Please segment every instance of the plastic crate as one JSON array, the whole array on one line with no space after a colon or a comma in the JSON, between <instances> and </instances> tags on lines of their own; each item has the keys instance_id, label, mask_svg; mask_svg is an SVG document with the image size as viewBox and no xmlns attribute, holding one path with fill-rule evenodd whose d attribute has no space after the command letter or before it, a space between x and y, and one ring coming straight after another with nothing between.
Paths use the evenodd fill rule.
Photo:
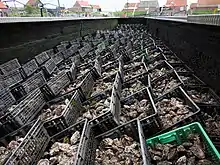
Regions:
<instances>
[{"instance_id":1,"label":"plastic crate","mask_svg":"<svg viewBox=\"0 0 220 165\"><path fill-rule=\"evenodd\" d=\"M54 50L52 49L50 49L45 52L51 57L54 55Z\"/></svg>"},{"instance_id":2,"label":"plastic crate","mask_svg":"<svg viewBox=\"0 0 220 165\"><path fill-rule=\"evenodd\" d=\"M38 68L38 66L35 59L32 59L32 60L28 62L23 65L22 64L22 68L26 76L27 77L31 76Z\"/></svg>"},{"instance_id":3,"label":"plastic crate","mask_svg":"<svg viewBox=\"0 0 220 165\"><path fill-rule=\"evenodd\" d=\"M75 81L76 77L76 73L77 69L75 63L73 62L69 70L69 72L67 72L67 73L69 77L71 82Z\"/></svg>"},{"instance_id":4,"label":"plastic crate","mask_svg":"<svg viewBox=\"0 0 220 165\"><path fill-rule=\"evenodd\" d=\"M22 83L22 85L26 93L28 93L32 91L37 88L41 88L46 82L44 75L42 71L39 72L33 75L25 81Z\"/></svg>"},{"instance_id":5,"label":"plastic crate","mask_svg":"<svg viewBox=\"0 0 220 165\"><path fill-rule=\"evenodd\" d=\"M57 68L57 67L54 61L52 60L54 59L49 59L43 66L43 70L45 71L46 75L51 75Z\"/></svg>"},{"instance_id":6,"label":"plastic crate","mask_svg":"<svg viewBox=\"0 0 220 165\"><path fill-rule=\"evenodd\" d=\"M8 74L8 72L10 72L14 70L19 70L17 69L21 68L21 66L17 58L14 59L2 64L3 65L0 65L1 70L3 73L4 74Z\"/></svg>"},{"instance_id":7,"label":"plastic crate","mask_svg":"<svg viewBox=\"0 0 220 165\"><path fill-rule=\"evenodd\" d=\"M151 79L152 77L152 81L157 78L163 75L164 74L168 73L173 71L175 69L166 61L164 61L162 62L151 69L147 71L149 72ZM163 70L163 71L160 70L164 69Z\"/></svg>"},{"instance_id":8,"label":"plastic crate","mask_svg":"<svg viewBox=\"0 0 220 165\"><path fill-rule=\"evenodd\" d=\"M175 123L169 126L165 127L163 127L162 131L158 132L157 135L171 130L176 128L185 124L189 124L189 123L197 121L201 121L200 116L201 118L201 113L200 109L191 99L182 88L183 87L176 87L178 88L174 89L168 93L164 95L158 99L155 100L155 105L157 109L156 103L161 101L161 100L170 98L175 97L177 97L183 100L185 105L188 105L190 108L190 112L191 110L192 114L187 116L183 119L179 120ZM158 116L159 114L159 110L157 110L158 112ZM162 123L161 121L161 125L162 127Z\"/></svg>"},{"instance_id":9,"label":"plastic crate","mask_svg":"<svg viewBox=\"0 0 220 165\"><path fill-rule=\"evenodd\" d=\"M20 127L16 130L5 135L6 136L1 136L0 140L0 146L2 146L7 147L8 145L11 141L16 139L16 137L25 137L25 136L34 124L36 122L34 121L32 122L31 122L27 124L23 125L25 126ZM2 129L1 131L1 135L3 134Z\"/></svg>"},{"instance_id":10,"label":"plastic crate","mask_svg":"<svg viewBox=\"0 0 220 165\"><path fill-rule=\"evenodd\" d=\"M211 88L202 86L184 86L182 87L190 97L197 105L202 106L219 106L220 104L220 99L219 97ZM197 94L204 93L204 94L207 93L210 97L206 100L209 101L212 99L215 102L213 103L209 103L197 100L195 97L197 96L194 95L193 97L192 94L190 92L191 90L195 90Z\"/></svg>"},{"instance_id":11,"label":"plastic crate","mask_svg":"<svg viewBox=\"0 0 220 165\"><path fill-rule=\"evenodd\" d=\"M75 158L72 163L76 165L81 165L85 163L83 162L88 161L85 159L86 155L85 156L88 146L89 137L91 129L92 128L88 127L88 122L87 120L83 120L83 121L77 123L65 129L51 137L49 144L47 145L47 149L49 149L52 145L52 144L56 142L60 142L63 143L63 139L65 138L69 138L70 139L72 135L75 131L79 131L80 133L80 140L78 144L77 152L75 156ZM44 158L44 153L43 152L48 150L41 150L42 152L40 153L41 157L42 158ZM34 164L38 164L36 163L40 160L38 159L34 161Z\"/></svg>"},{"instance_id":12,"label":"plastic crate","mask_svg":"<svg viewBox=\"0 0 220 165\"><path fill-rule=\"evenodd\" d=\"M149 86L149 76L147 72L146 72L142 74L134 77L126 81L122 84L122 97L128 97L129 95L133 95L131 94L127 94L126 89L127 88L131 88L133 84L134 85L136 83L138 82L136 81L140 81L140 84L142 84L142 86L133 92L141 91L140 90L142 89L148 86ZM138 86L137 84L136 86Z\"/></svg>"},{"instance_id":13,"label":"plastic crate","mask_svg":"<svg viewBox=\"0 0 220 165\"><path fill-rule=\"evenodd\" d=\"M55 76L50 79L43 88L44 93L49 97L54 97L59 94L62 89L70 83L70 81L65 71L62 71L60 72Z\"/></svg>"},{"instance_id":14,"label":"plastic crate","mask_svg":"<svg viewBox=\"0 0 220 165\"><path fill-rule=\"evenodd\" d=\"M162 134L146 140L146 145L151 146L149 147L154 148L156 144L160 143L163 144L168 144L170 143L179 145L186 141L187 141L187 136L192 133L195 133L200 135L207 151L209 155L210 156L212 157L212 161L216 164L220 164L220 155L219 153L206 133L202 126L197 122L184 126L169 132ZM150 163L150 160L149 161Z\"/></svg>"},{"instance_id":15,"label":"plastic crate","mask_svg":"<svg viewBox=\"0 0 220 165\"><path fill-rule=\"evenodd\" d=\"M145 142L144 137L142 133L142 129L138 123L137 120L133 120L133 121L117 127L113 129L108 129L110 130L106 132L97 136L96 131L93 126L92 123L90 123L92 128L91 127L91 131L89 135L89 139L87 148L85 156L86 155L85 159L88 160L82 164L87 165L93 165L95 164L96 150L100 144L101 141L105 138L113 138L111 139L119 138L123 135L127 135L133 138L136 142L140 143L140 153L142 157L144 165L146 164L145 159L146 161L145 155L146 154L142 155L143 153L146 149L144 146L144 142ZM142 142L143 144L141 144ZM143 147L141 147L142 145Z\"/></svg>"},{"instance_id":16,"label":"plastic crate","mask_svg":"<svg viewBox=\"0 0 220 165\"><path fill-rule=\"evenodd\" d=\"M44 98L44 96L40 90L41 89L35 89L34 91L29 94L28 95L27 97L14 107L12 111L10 111L11 114L20 125L23 125L33 120L34 118L38 113L44 105L46 102Z\"/></svg>"},{"instance_id":17,"label":"plastic crate","mask_svg":"<svg viewBox=\"0 0 220 165\"><path fill-rule=\"evenodd\" d=\"M177 74L179 72L189 72L193 73L193 70L189 68L186 64L182 63L171 63L172 67L176 70Z\"/></svg>"},{"instance_id":18,"label":"plastic crate","mask_svg":"<svg viewBox=\"0 0 220 165\"><path fill-rule=\"evenodd\" d=\"M149 78L149 86L154 98L156 99L156 98L160 97L165 94L168 93L177 87L183 84L182 83L182 82L179 77L177 73L175 72L177 71L173 71L171 72L170 72L161 76L156 79L155 78L152 82L152 78ZM160 84L163 83L164 80L166 83L166 84L162 90L158 90L161 88L157 89L158 85L162 85ZM177 83L172 86L170 86L170 90L167 85L171 82L173 81L174 79L176 82Z\"/></svg>"},{"instance_id":19,"label":"plastic crate","mask_svg":"<svg viewBox=\"0 0 220 165\"><path fill-rule=\"evenodd\" d=\"M42 53L36 56L35 55L36 62L37 60L38 65L41 65L48 60L49 60L50 57L49 56L46 52L42 52Z\"/></svg>"},{"instance_id":20,"label":"plastic crate","mask_svg":"<svg viewBox=\"0 0 220 165\"><path fill-rule=\"evenodd\" d=\"M83 93L86 98L91 94L92 90L93 87L95 82L94 77L91 72L89 72L79 85Z\"/></svg>"},{"instance_id":21,"label":"plastic crate","mask_svg":"<svg viewBox=\"0 0 220 165\"><path fill-rule=\"evenodd\" d=\"M52 60L53 60L56 65L60 64L64 59L62 52L59 52L55 54L51 56L50 56Z\"/></svg>"},{"instance_id":22,"label":"plastic crate","mask_svg":"<svg viewBox=\"0 0 220 165\"><path fill-rule=\"evenodd\" d=\"M4 75L4 79L6 85L7 84L8 87L11 87L23 81L23 77L20 71L18 69L16 70L11 71Z\"/></svg>"},{"instance_id":23,"label":"plastic crate","mask_svg":"<svg viewBox=\"0 0 220 165\"><path fill-rule=\"evenodd\" d=\"M56 48L58 52L62 52L62 51L66 50L66 48L67 44L60 44L62 45L57 45Z\"/></svg>"},{"instance_id":24,"label":"plastic crate","mask_svg":"<svg viewBox=\"0 0 220 165\"><path fill-rule=\"evenodd\" d=\"M181 81L182 81L183 84L189 86L187 85L194 86L192 85L199 86L206 86L204 82L202 81L196 76L190 72L178 72L178 76L179 76Z\"/></svg>"},{"instance_id":25,"label":"plastic crate","mask_svg":"<svg viewBox=\"0 0 220 165\"><path fill-rule=\"evenodd\" d=\"M144 118L153 116L157 115L157 110L155 106L149 89L147 88L145 88L133 94L128 97L121 99L121 106L122 112L121 110L121 115L126 115L126 112L123 111L123 105L126 104L126 105L130 103L129 102L133 100L137 100L139 102L144 99L148 100L148 104L150 105L149 109L145 108L144 110L146 115L148 116L140 118L139 118L140 120Z\"/></svg>"},{"instance_id":26,"label":"plastic crate","mask_svg":"<svg viewBox=\"0 0 220 165\"><path fill-rule=\"evenodd\" d=\"M111 96L110 106L108 111L94 119L90 121L90 123L95 131L95 135L97 135L105 132L109 130L114 128L119 125L120 107L120 99L118 94L116 90L113 88Z\"/></svg>"},{"instance_id":27,"label":"plastic crate","mask_svg":"<svg viewBox=\"0 0 220 165\"><path fill-rule=\"evenodd\" d=\"M51 136L58 133L64 129L70 126L75 123L77 119L85 110L81 103L81 99L78 91L77 90L71 98L70 101L61 115L45 121L44 125L49 135ZM64 97L59 97L61 98L57 98L47 103L46 107L45 108L55 103L60 103L58 102L64 101Z\"/></svg>"},{"instance_id":28,"label":"plastic crate","mask_svg":"<svg viewBox=\"0 0 220 165\"><path fill-rule=\"evenodd\" d=\"M0 106L1 104L0 108L0 112L4 114L4 113L8 107L9 107L15 103L16 101L14 97L10 91L10 90L6 88L7 89L0 90Z\"/></svg>"},{"instance_id":29,"label":"plastic crate","mask_svg":"<svg viewBox=\"0 0 220 165\"><path fill-rule=\"evenodd\" d=\"M44 127L42 122L38 120L33 126L24 138L24 139L20 144L16 150L14 151L5 164L6 165L14 165L18 164L27 165L34 164L33 162L40 159L42 151L44 151L46 148L49 142L50 138L45 128Z\"/></svg>"}]
</instances>

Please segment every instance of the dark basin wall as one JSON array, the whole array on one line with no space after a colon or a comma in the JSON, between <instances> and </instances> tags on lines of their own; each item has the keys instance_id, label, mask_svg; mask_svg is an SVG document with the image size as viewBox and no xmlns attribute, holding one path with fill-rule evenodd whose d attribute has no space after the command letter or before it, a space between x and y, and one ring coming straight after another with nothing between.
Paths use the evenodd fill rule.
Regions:
<instances>
[{"instance_id":1,"label":"dark basin wall","mask_svg":"<svg viewBox=\"0 0 220 165\"><path fill-rule=\"evenodd\" d=\"M115 27L118 23L118 19L96 19L98 20L90 19L92 20L86 19L88 20L82 20L60 21L46 22L24 23L16 23L0 24L0 65L4 62L17 57L21 63L23 63L34 56L40 53L57 45L60 41L71 40L80 36L83 36L87 34L95 32L97 30L107 29L111 29Z\"/></svg>"},{"instance_id":2,"label":"dark basin wall","mask_svg":"<svg viewBox=\"0 0 220 165\"><path fill-rule=\"evenodd\" d=\"M177 55L179 57L190 67L194 70L196 75L220 94L220 57L219 53L220 45L220 28L216 26L204 25L186 23L182 23L170 21L164 21L152 19L147 19L146 22L149 29L150 33L157 37L161 38Z\"/></svg>"}]
</instances>

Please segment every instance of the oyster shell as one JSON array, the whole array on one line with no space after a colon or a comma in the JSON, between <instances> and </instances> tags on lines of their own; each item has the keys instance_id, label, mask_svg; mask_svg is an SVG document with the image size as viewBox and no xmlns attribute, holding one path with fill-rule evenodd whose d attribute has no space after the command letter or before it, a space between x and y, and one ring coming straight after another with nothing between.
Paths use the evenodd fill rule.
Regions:
<instances>
[{"instance_id":1,"label":"oyster shell","mask_svg":"<svg viewBox=\"0 0 220 165\"><path fill-rule=\"evenodd\" d=\"M120 138L114 138L116 139L107 138L103 139L100 143L99 147L96 151L96 158L95 160L96 164L104 164L115 165L128 164L132 164L137 165L141 163L141 156L139 150L140 144L134 141L133 138L126 136L128 135L124 135Z\"/></svg>"}]
</instances>

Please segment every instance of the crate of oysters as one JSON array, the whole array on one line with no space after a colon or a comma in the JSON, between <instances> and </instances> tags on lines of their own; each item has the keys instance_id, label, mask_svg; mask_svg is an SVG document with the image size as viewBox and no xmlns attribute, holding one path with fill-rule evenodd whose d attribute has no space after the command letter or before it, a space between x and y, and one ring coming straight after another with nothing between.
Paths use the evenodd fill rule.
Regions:
<instances>
[{"instance_id":1,"label":"crate of oysters","mask_svg":"<svg viewBox=\"0 0 220 165\"><path fill-rule=\"evenodd\" d=\"M189 72L193 73L193 70L186 65L187 64L181 63L171 63L171 66L175 69L177 73L184 72Z\"/></svg>"},{"instance_id":2,"label":"crate of oysters","mask_svg":"<svg viewBox=\"0 0 220 165\"><path fill-rule=\"evenodd\" d=\"M1 104L0 109L0 116L4 115L6 109L8 108L16 102L16 100L12 94L9 89L5 88L5 89L0 90L0 106Z\"/></svg>"},{"instance_id":3,"label":"crate of oysters","mask_svg":"<svg viewBox=\"0 0 220 165\"><path fill-rule=\"evenodd\" d=\"M120 123L124 124L125 123L136 118L140 119L140 120L144 118L153 116L157 115L157 110L154 105L154 102L151 96L151 94L149 88L145 88L125 98L121 99L120 116Z\"/></svg>"},{"instance_id":4,"label":"crate of oysters","mask_svg":"<svg viewBox=\"0 0 220 165\"><path fill-rule=\"evenodd\" d=\"M41 165L50 164L69 164L82 165L86 163L84 162L88 162L86 158L87 157L86 152L87 150L88 152L88 145L90 140L89 137L91 128L89 126L88 128L88 123L87 119L77 123L71 126L52 136L46 148L40 150L39 154L40 158L33 161L33 164Z\"/></svg>"},{"instance_id":5,"label":"crate of oysters","mask_svg":"<svg viewBox=\"0 0 220 165\"><path fill-rule=\"evenodd\" d=\"M9 113L11 117L21 126L33 120L36 116L40 110L44 105L46 103L43 93L39 90L41 89L37 88L30 93L22 100L17 104L13 105L10 107L9 107L7 111L8 111L5 115L7 116ZM8 125L13 124L7 119L7 117L5 121L1 120L5 127Z\"/></svg>"},{"instance_id":6,"label":"crate of oysters","mask_svg":"<svg viewBox=\"0 0 220 165\"><path fill-rule=\"evenodd\" d=\"M13 165L18 164L27 165L34 164L35 161L40 159L40 153L44 150L45 150L49 142L50 138L50 137L47 132L43 125L43 123L39 120L37 120L28 132L23 138L17 139L17 141L13 141L10 147L13 150L9 151L3 149L5 148L1 148L4 150L2 152L4 153L3 156L9 154L9 157L4 164L7 165Z\"/></svg>"},{"instance_id":7,"label":"crate of oysters","mask_svg":"<svg viewBox=\"0 0 220 165\"><path fill-rule=\"evenodd\" d=\"M152 78L148 78L151 80L148 82L154 98L158 98L162 96L175 88L183 84L179 76L175 70L171 71L173 72L169 72L157 78L152 81Z\"/></svg>"},{"instance_id":8,"label":"crate of oysters","mask_svg":"<svg viewBox=\"0 0 220 165\"><path fill-rule=\"evenodd\" d=\"M23 65L22 64L22 68L21 66L23 72L21 73L24 73L24 77L28 77L34 74L34 71L35 73L38 69L38 66L36 61L37 60L33 59L27 62Z\"/></svg>"},{"instance_id":9,"label":"crate of oysters","mask_svg":"<svg viewBox=\"0 0 220 165\"><path fill-rule=\"evenodd\" d=\"M140 132L142 132L142 128L138 125L137 120L133 120L133 121L117 127L95 137L95 131L92 126L92 128L89 137L88 148L89 148L86 152L86 158L87 162L83 164L88 164L92 165L97 164L122 164L126 165L131 164L145 164L147 159L146 160L146 155L144 154L142 149L141 146L145 145L140 143L144 143L144 138Z\"/></svg>"},{"instance_id":10,"label":"crate of oysters","mask_svg":"<svg viewBox=\"0 0 220 165\"><path fill-rule=\"evenodd\" d=\"M47 79L51 77L52 74L58 70L58 69L54 61L52 60L54 59L49 59L48 61L44 63L41 67Z\"/></svg>"},{"instance_id":11,"label":"crate of oysters","mask_svg":"<svg viewBox=\"0 0 220 165\"><path fill-rule=\"evenodd\" d=\"M160 120L160 121L162 128L162 132L168 131L179 126L182 126L183 124L187 124L191 122L198 121L200 121L201 112L200 109L192 100L181 87L178 87L167 93L154 101Z\"/></svg>"},{"instance_id":12,"label":"crate of oysters","mask_svg":"<svg viewBox=\"0 0 220 165\"><path fill-rule=\"evenodd\" d=\"M119 122L120 110L120 98L115 88L112 88L110 98L108 92L99 93L101 94L92 97L95 98L96 102L92 102L87 106L89 110L85 113L82 115L85 117L89 119L90 119L90 124L92 124L94 130L96 135L103 133L109 130L114 128L120 124Z\"/></svg>"},{"instance_id":13,"label":"crate of oysters","mask_svg":"<svg viewBox=\"0 0 220 165\"><path fill-rule=\"evenodd\" d=\"M47 129L48 133L50 136L59 132L66 128L75 123L78 117L85 111L84 108L81 103L81 94L80 96L78 89L73 95L71 98L66 97L62 97L56 98L46 103L46 104L42 109L39 115L40 115L39 118L46 123L43 124L45 125L43 126Z\"/></svg>"},{"instance_id":14,"label":"crate of oysters","mask_svg":"<svg viewBox=\"0 0 220 165\"><path fill-rule=\"evenodd\" d=\"M71 62L63 62L60 66L59 64L58 68L61 72L62 70L66 71L67 74L71 82L75 81L77 69L77 67L75 63L76 62L69 61Z\"/></svg>"},{"instance_id":15,"label":"crate of oysters","mask_svg":"<svg viewBox=\"0 0 220 165\"><path fill-rule=\"evenodd\" d=\"M51 100L50 99L55 97L56 96L61 92L63 88L67 86L69 83L70 85L70 81L65 71L60 71L60 72L49 80L42 88L43 92L47 98L47 99Z\"/></svg>"},{"instance_id":16,"label":"crate of oysters","mask_svg":"<svg viewBox=\"0 0 220 165\"><path fill-rule=\"evenodd\" d=\"M25 126L20 127L16 130L0 138L0 150L1 148L0 163L1 165L5 163L9 157L15 150L23 140L25 136L29 131L33 125L34 125L35 121L32 122L24 125ZM2 134L2 131L1 132Z\"/></svg>"},{"instance_id":17,"label":"crate of oysters","mask_svg":"<svg viewBox=\"0 0 220 165\"><path fill-rule=\"evenodd\" d=\"M182 165L186 164L189 165L193 164L204 165L220 165L220 155L205 131L201 125L197 122L184 126L169 132L164 133L146 140L147 151L149 156L148 161L153 165L169 165L173 164L178 165Z\"/></svg>"}]
</instances>

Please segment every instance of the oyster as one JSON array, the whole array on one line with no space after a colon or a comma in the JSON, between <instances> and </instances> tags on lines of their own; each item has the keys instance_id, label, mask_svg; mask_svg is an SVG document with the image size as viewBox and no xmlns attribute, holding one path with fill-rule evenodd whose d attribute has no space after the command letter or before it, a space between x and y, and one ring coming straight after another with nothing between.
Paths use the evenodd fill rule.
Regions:
<instances>
[{"instance_id":1,"label":"oyster","mask_svg":"<svg viewBox=\"0 0 220 165\"><path fill-rule=\"evenodd\" d=\"M212 116L205 113L204 115L205 121L206 130L210 137L211 136L220 136L220 129L219 131L220 125L220 116L217 114L216 114Z\"/></svg>"},{"instance_id":2,"label":"oyster","mask_svg":"<svg viewBox=\"0 0 220 165\"><path fill-rule=\"evenodd\" d=\"M56 104L52 104L49 108L45 109L43 109L43 113L40 116L41 119L44 120L49 120L57 117L61 115L62 115L63 112L66 108L70 101L67 99L61 102Z\"/></svg>"},{"instance_id":3,"label":"oyster","mask_svg":"<svg viewBox=\"0 0 220 165\"><path fill-rule=\"evenodd\" d=\"M99 146L97 150L96 148L96 153L95 164L104 164L115 165L128 164L132 164L136 165L141 164L141 157L139 149L140 148L140 144L133 140L134 139L126 135L124 135L120 138L114 138L116 139L106 138L101 141Z\"/></svg>"},{"instance_id":4,"label":"oyster","mask_svg":"<svg viewBox=\"0 0 220 165\"><path fill-rule=\"evenodd\" d=\"M177 80L172 77L167 77L163 79L163 80L155 82L155 84L153 81L153 93L158 97L162 96L164 94L170 90L176 87L180 84L178 80Z\"/></svg>"},{"instance_id":5,"label":"oyster","mask_svg":"<svg viewBox=\"0 0 220 165\"><path fill-rule=\"evenodd\" d=\"M137 99L133 99L131 100L122 106L121 111L122 111L122 115L120 116L121 120L121 123L126 123L126 122L135 118L141 118L139 119L146 117L152 113L152 110L148 100L144 99L140 101L137 100Z\"/></svg>"},{"instance_id":6,"label":"oyster","mask_svg":"<svg viewBox=\"0 0 220 165\"><path fill-rule=\"evenodd\" d=\"M174 98L173 97L169 99L164 99L156 103L156 108L157 106L159 117L160 115L161 122L164 128L169 128L167 127L171 126L181 120L193 114L192 110L191 112L191 106L190 108L187 104L186 106L183 101L179 98L178 97Z\"/></svg>"},{"instance_id":7,"label":"oyster","mask_svg":"<svg viewBox=\"0 0 220 165\"><path fill-rule=\"evenodd\" d=\"M53 165L57 164L62 165L73 164L74 160L75 160L79 143L80 136L81 136L79 131L75 131L77 132L74 132L69 141L68 138L64 138L65 143L57 142L56 142L52 145L48 151L47 150L41 160L38 161L38 165Z\"/></svg>"},{"instance_id":8,"label":"oyster","mask_svg":"<svg viewBox=\"0 0 220 165\"><path fill-rule=\"evenodd\" d=\"M125 97L126 97L133 94L134 93L146 87L144 85L141 81L137 80L136 81L130 84L128 84L128 87L122 89L122 96Z\"/></svg>"},{"instance_id":9,"label":"oyster","mask_svg":"<svg viewBox=\"0 0 220 165\"><path fill-rule=\"evenodd\" d=\"M145 73L146 71L145 67L141 64L142 65L136 66L134 66L134 68L126 70L125 72L125 76L124 77L125 81L126 81L138 75Z\"/></svg>"}]
</instances>

